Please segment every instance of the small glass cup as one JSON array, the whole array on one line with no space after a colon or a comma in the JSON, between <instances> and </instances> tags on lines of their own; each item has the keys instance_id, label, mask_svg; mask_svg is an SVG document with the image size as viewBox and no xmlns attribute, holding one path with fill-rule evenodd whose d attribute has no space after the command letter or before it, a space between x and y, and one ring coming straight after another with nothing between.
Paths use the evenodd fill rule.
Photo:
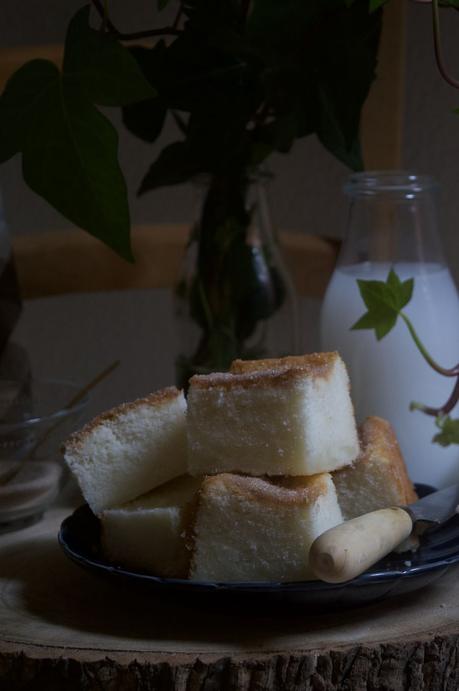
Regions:
<instances>
[{"instance_id":1,"label":"small glass cup","mask_svg":"<svg viewBox=\"0 0 459 691\"><path fill-rule=\"evenodd\" d=\"M87 395L79 396L79 388L70 382L52 380L27 379L22 381L0 380L0 532L20 528L39 520L44 512L57 497L65 482L68 473L61 454L61 444L75 428L87 403Z\"/></svg>"}]
</instances>

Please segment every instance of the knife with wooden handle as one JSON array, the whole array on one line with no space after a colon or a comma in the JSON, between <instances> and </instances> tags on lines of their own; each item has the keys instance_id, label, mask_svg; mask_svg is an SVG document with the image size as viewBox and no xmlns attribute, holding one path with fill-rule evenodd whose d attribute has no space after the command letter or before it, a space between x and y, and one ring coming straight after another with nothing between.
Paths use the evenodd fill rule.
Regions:
<instances>
[{"instance_id":1,"label":"knife with wooden handle","mask_svg":"<svg viewBox=\"0 0 459 691\"><path fill-rule=\"evenodd\" d=\"M391 507L371 512L343 523L325 532L314 541L309 554L310 565L314 573L319 579L332 583L339 583L348 581L359 575L393 550L413 532L420 534L426 530L437 527L449 520L454 514L459 513L459 483L445 489L434 492L412 504L404 507Z\"/></svg>"}]
</instances>

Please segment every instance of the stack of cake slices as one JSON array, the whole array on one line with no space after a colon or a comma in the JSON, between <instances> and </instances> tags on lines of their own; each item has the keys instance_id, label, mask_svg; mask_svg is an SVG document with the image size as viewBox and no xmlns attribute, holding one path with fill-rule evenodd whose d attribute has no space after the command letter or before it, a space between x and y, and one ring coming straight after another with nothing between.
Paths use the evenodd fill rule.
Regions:
<instances>
[{"instance_id":1,"label":"stack of cake slices","mask_svg":"<svg viewBox=\"0 0 459 691\"><path fill-rule=\"evenodd\" d=\"M297 581L310 579L309 552L312 542L323 532L346 520L375 509L410 503L417 498L390 424L380 418L368 417L357 432L346 367L337 353L318 353L295 357L252 361L235 360L229 372L194 376L190 381L187 401L181 391L171 387L102 414L69 439L64 450L65 459L78 480L85 499L101 522L102 549L107 559L123 567L160 576L188 578L201 581Z\"/></svg>"}]
</instances>

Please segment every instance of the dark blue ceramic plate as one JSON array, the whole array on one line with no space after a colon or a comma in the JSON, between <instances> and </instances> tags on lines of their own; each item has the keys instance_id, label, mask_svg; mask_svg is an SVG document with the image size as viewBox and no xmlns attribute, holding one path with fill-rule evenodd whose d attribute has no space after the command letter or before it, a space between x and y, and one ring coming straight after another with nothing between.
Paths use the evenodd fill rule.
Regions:
<instances>
[{"instance_id":1,"label":"dark blue ceramic plate","mask_svg":"<svg viewBox=\"0 0 459 691\"><path fill-rule=\"evenodd\" d=\"M216 606L225 605L251 608L290 604L303 605L318 610L362 605L415 591L431 583L440 577L453 565L459 563L459 514L438 529L423 536L420 549L416 553L390 554L359 577L345 584L330 584L320 581L312 581L285 583L267 582L218 583L162 578L143 573L130 571L106 562L100 551L100 523L86 504L63 521L59 534L59 543L68 557L78 564L97 573L115 578L138 587L146 587L152 595L199 606ZM418 486L419 495L426 494L426 488Z\"/></svg>"}]
</instances>

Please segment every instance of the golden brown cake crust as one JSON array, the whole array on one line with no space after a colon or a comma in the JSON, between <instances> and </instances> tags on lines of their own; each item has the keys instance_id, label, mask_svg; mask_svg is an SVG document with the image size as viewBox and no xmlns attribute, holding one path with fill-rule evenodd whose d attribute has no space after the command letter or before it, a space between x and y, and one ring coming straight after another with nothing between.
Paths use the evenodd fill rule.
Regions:
<instances>
[{"instance_id":1,"label":"golden brown cake crust","mask_svg":"<svg viewBox=\"0 0 459 691\"><path fill-rule=\"evenodd\" d=\"M133 401L121 404L98 415L91 420L81 429L71 435L66 442L63 448L63 452L73 451L77 451L95 428L107 421L114 421L121 415L127 413L145 405L154 407L158 407L166 404L179 397L182 392L175 387L169 387L156 391L146 396Z\"/></svg>"},{"instance_id":2,"label":"golden brown cake crust","mask_svg":"<svg viewBox=\"0 0 459 691\"><path fill-rule=\"evenodd\" d=\"M389 422L379 417L372 416L365 419L359 430L361 442L361 453L355 463L370 463L384 460L389 467L388 474L398 495L400 506L411 503L419 499L408 475L403 457L394 431ZM340 473L352 472L352 468L348 469L344 468L335 472Z\"/></svg>"},{"instance_id":3,"label":"golden brown cake crust","mask_svg":"<svg viewBox=\"0 0 459 691\"><path fill-rule=\"evenodd\" d=\"M194 375L190 380L190 389L210 389L215 387L228 389L279 386L291 384L306 379L326 379L330 376L337 361L341 358L337 352L329 353L314 353L301 356L290 356L283 358L246 361L236 359L231 366L230 373L215 373L207 375Z\"/></svg>"},{"instance_id":4,"label":"golden brown cake crust","mask_svg":"<svg viewBox=\"0 0 459 691\"><path fill-rule=\"evenodd\" d=\"M230 372L234 374L271 370L286 369L296 369L316 371L319 370L329 370L339 356L338 352L334 351L332 352L327 352L311 353L298 356L288 356L280 358L276 358L253 360L246 360L236 359L231 363Z\"/></svg>"},{"instance_id":5,"label":"golden brown cake crust","mask_svg":"<svg viewBox=\"0 0 459 691\"><path fill-rule=\"evenodd\" d=\"M199 499L207 493L217 495L223 493L237 495L249 501L255 501L266 505L279 506L313 504L321 495L326 495L329 489L330 474L326 473L317 474L312 476L290 477L279 478L275 480L265 477L254 477L229 473L223 473L218 475L205 477L201 486Z\"/></svg>"}]
</instances>

